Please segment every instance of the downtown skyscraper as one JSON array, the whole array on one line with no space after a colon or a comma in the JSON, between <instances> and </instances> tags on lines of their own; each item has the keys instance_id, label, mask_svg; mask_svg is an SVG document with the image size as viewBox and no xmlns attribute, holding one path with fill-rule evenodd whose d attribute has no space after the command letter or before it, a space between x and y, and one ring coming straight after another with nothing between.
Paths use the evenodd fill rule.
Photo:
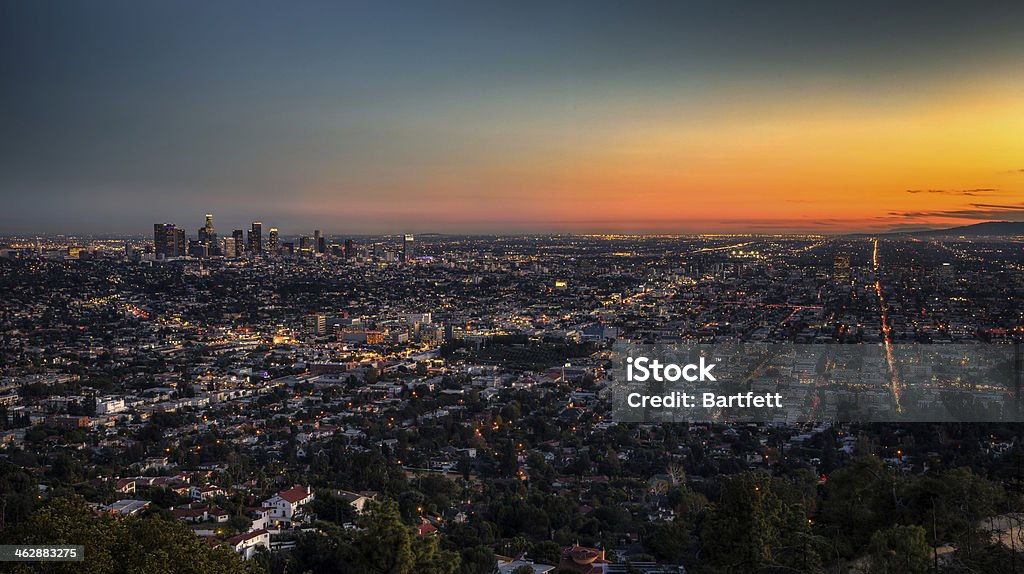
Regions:
<instances>
[{"instance_id":1,"label":"downtown skyscraper","mask_svg":"<svg viewBox=\"0 0 1024 574\"><path fill-rule=\"evenodd\" d=\"M262 228L262 222L258 221L253 221L249 233L249 251L255 255L259 255L263 253Z\"/></svg>"},{"instance_id":2,"label":"downtown skyscraper","mask_svg":"<svg viewBox=\"0 0 1024 574\"><path fill-rule=\"evenodd\" d=\"M243 229L234 229L232 235L234 249L234 253L226 253L226 255L232 255L236 257L241 257L245 249L244 234Z\"/></svg>"},{"instance_id":3,"label":"downtown skyscraper","mask_svg":"<svg viewBox=\"0 0 1024 574\"><path fill-rule=\"evenodd\" d=\"M184 229L177 228L175 224L169 223L158 223L154 225L154 252L157 259L163 259L175 257L182 257L186 255L186 241Z\"/></svg>"},{"instance_id":4,"label":"downtown skyscraper","mask_svg":"<svg viewBox=\"0 0 1024 574\"><path fill-rule=\"evenodd\" d=\"M415 256L416 249L414 235L412 234L405 234L402 245L402 259L407 262L412 260Z\"/></svg>"},{"instance_id":5,"label":"downtown skyscraper","mask_svg":"<svg viewBox=\"0 0 1024 574\"><path fill-rule=\"evenodd\" d=\"M275 256L278 254L279 246L279 233L277 227L272 227L269 232L269 236L267 248L270 256Z\"/></svg>"},{"instance_id":6,"label":"downtown skyscraper","mask_svg":"<svg viewBox=\"0 0 1024 574\"><path fill-rule=\"evenodd\" d=\"M215 246L217 241L217 237L213 222L213 214L206 214L204 227L200 228L198 232L198 240L203 243L209 246Z\"/></svg>"}]
</instances>

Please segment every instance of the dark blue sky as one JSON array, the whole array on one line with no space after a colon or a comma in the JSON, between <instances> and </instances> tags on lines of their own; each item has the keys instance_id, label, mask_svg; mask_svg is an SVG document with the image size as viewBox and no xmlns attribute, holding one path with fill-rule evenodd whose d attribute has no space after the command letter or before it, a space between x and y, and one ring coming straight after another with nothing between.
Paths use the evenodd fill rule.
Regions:
<instances>
[{"instance_id":1,"label":"dark blue sky","mask_svg":"<svg viewBox=\"0 0 1024 574\"><path fill-rule=\"evenodd\" d=\"M107 2L1 1L0 6L0 232L142 232L155 221L174 221L194 232L206 211L216 213L219 228L237 227L254 218L294 232L317 227L334 232L551 230L573 219L571 205L587 202L588 172L601 173L608 153L627 158L633 142L676 122L681 133L696 126L719 132L750 121L742 109L777 111L804 102L812 112L820 100L864 109L905 107L953 86L1024 73L1024 3L630 2L288 2ZM632 163L629 171L610 175L639 181L662 171ZM614 212L613 189L596 192ZM914 180L893 188L926 186Z\"/></svg>"}]
</instances>

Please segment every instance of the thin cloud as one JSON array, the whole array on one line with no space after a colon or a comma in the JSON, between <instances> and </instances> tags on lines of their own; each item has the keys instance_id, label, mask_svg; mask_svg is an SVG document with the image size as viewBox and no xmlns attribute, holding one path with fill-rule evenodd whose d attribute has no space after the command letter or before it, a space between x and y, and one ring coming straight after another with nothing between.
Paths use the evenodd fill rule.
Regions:
<instances>
[{"instance_id":1,"label":"thin cloud","mask_svg":"<svg viewBox=\"0 0 1024 574\"><path fill-rule=\"evenodd\" d=\"M909 189L905 190L906 193L915 194L924 193L963 196L974 196L983 193L997 192L999 188L974 188L972 189L961 189L957 190L937 189Z\"/></svg>"},{"instance_id":2,"label":"thin cloud","mask_svg":"<svg viewBox=\"0 0 1024 574\"><path fill-rule=\"evenodd\" d=\"M916 211L891 211L887 214L893 219L915 219L934 218L967 219L985 221L997 219L1006 220L1024 220L1024 204L995 204L973 203L967 208L951 210Z\"/></svg>"},{"instance_id":3,"label":"thin cloud","mask_svg":"<svg viewBox=\"0 0 1024 574\"><path fill-rule=\"evenodd\" d=\"M990 204L981 204L975 203L970 205L973 207L992 209L1019 210L1024 210L1024 205L1012 205Z\"/></svg>"}]
</instances>

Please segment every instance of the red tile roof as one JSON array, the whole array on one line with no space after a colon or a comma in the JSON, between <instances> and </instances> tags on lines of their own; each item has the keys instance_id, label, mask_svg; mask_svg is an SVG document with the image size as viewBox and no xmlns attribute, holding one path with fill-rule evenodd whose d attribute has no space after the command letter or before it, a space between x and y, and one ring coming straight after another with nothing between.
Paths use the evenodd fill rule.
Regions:
<instances>
[{"instance_id":1,"label":"red tile roof","mask_svg":"<svg viewBox=\"0 0 1024 574\"><path fill-rule=\"evenodd\" d=\"M310 496L310 493L306 487L298 486L278 493L278 496L290 503L295 504L305 499Z\"/></svg>"},{"instance_id":2,"label":"red tile roof","mask_svg":"<svg viewBox=\"0 0 1024 574\"><path fill-rule=\"evenodd\" d=\"M418 536L423 537L435 533L438 529L428 521L424 520L418 527Z\"/></svg>"},{"instance_id":3,"label":"red tile roof","mask_svg":"<svg viewBox=\"0 0 1024 574\"><path fill-rule=\"evenodd\" d=\"M236 546L242 542L247 540L261 536L267 533L268 531L264 529L260 529L258 530L252 531L240 534L232 537L227 540L229 545Z\"/></svg>"}]
</instances>

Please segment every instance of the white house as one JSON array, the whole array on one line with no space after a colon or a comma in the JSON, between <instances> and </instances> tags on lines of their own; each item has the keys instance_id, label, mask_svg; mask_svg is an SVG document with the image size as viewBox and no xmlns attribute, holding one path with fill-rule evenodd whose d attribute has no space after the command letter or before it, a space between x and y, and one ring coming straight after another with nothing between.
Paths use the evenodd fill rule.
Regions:
<instances>
[{"instance_id":1,"label":"white house","mask_svg":"<svg viewBox=\"0 0 1024 574\"><path fill-rule=\"evenodd\" d=\"M120 413L126 409L124 398L112 397L104 397L96 401L96 412L99 414L109 414Z\"/></svg>"},{"instance_id":2,"label":"white house","mask_svg":"<svg viewBox=\"0 0 1024 574\"><path fill-rule=\"evenodd\" d=\"M271 517L272 512L270 508L260 508L252 510L248 516L252 519L252 523L248 531L253 531L261 529L267 529L273 525L273 520Z\"/></svg>"},{"instance_id":3,"label":"white house","mask_svg":"<svg viewBox=\"0 0 1024 574\"><path fill-rule=\"evenodd\" d=\"M200 487L194 486L190 488L190 495L193 500L208 500L220 496L227 496L226 491L222 488L211 484L207 484Z\"/></svg>"},{"instance_id":4,"label":"white house","mask_svg":"<svg viewBox=\"0 0 1024 574\"><path fill-rule=\"evenodd\" d=\"M262 547L269 551L270 549L270 533L266 530L261 529L259 530L251 531L231 537L227 542L232 546L235 551L243 555L244 559L249 560L254 556L258 548Z\"/></svg>"},{"instance_id":5,"label":"white house","mask_svg":"<svg viewBox=\"0 0 1024 574\"><path fill-rule=\"evenodd\" d=\"M301 507L313 501L315 497L310 487L296 486L290 489L281 492L262 503L263 508L269 510L269 517L274 526L290 526L300 512Z\"/></svg>"}]
</instances>

